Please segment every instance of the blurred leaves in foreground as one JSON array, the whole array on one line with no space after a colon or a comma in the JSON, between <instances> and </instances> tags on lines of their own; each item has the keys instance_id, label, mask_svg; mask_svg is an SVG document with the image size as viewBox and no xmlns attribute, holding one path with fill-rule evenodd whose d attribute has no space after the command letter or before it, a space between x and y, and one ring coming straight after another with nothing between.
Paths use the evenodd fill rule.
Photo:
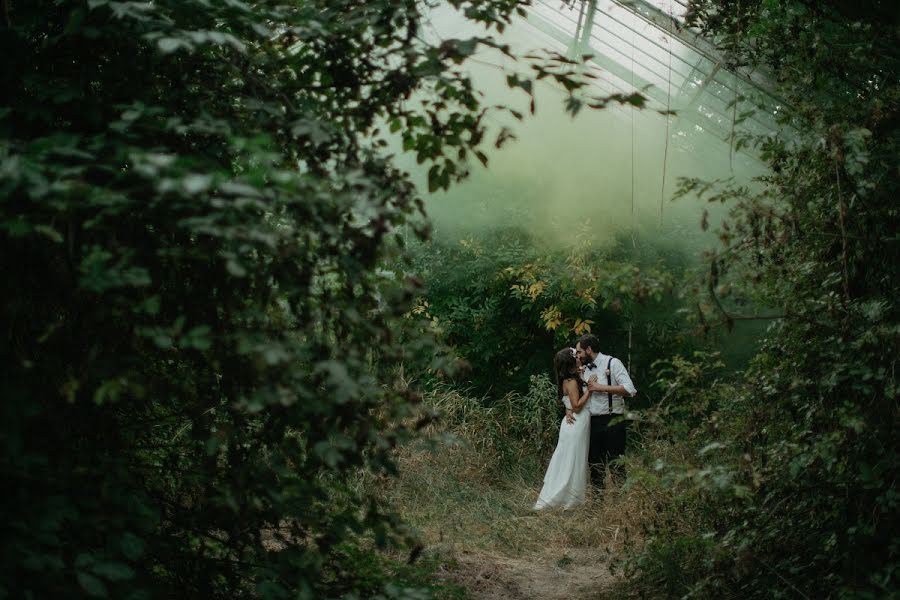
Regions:
<instances>
[{"instance_id":1,"label":"blurred leaves in foreground","mask_svg":"<svg viewBox=\"0 0 900 600\"><path fill-rule=\"evenodd\" d=\"M401 259L399 228L423 205L409 175L394 167L383 126L400 133L404 148L432 169L431 188L446 187L465 175L466 160L484 144L483 107L460 64L491 36L432 45L420 37L424 6L418 2L181 0L138 2L63 0L54 2L4 2L0 26L0 87L7 92L0 106L0 268L7 288L0 311L3 407L0 416L3 536L0 596L163 598L313 598L379 591L353 585L346 544L368 539L378 548L404 542L406 531L376 497L349 484L348 473L393 474L392 449L411 434L418 395L395 382L388 369L404 360L397 333L419 287L415 280L386 278L376 267ZM472 21L501 31L518 3L494 0L471 7L453 2ZM434 353L430 337L406 337L410 349ZM413 236L425 237L425 227L411 225Z\"/></svg>"}]
</instances>

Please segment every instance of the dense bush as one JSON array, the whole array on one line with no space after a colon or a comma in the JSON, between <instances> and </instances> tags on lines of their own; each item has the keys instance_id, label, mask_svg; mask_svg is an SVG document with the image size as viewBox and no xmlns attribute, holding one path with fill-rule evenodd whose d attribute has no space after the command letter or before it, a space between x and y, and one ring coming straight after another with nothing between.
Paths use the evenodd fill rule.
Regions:
<instances>
[{"instance_id":1,"label":"dense bush","mask_svg":"<svg viewBox=\"0 0 900 600\"><path fill-rule=\"evenodd\" d=\"M768 1L759 3L693 2L693 20L726 49L732 67L766 65L772 69L789 104L797 138L748 139L772 165L759 194L722 184L709 197L734 202L729 226L719 231L724 247L710 255L706 320L727 325L744 316L733 312L736 305L761 301L777 310L760 352L742 378L727 382L716 379L707 358L673 360L661 385L668 395L655 414L649 414L642 432L646 443L640 480L665 491L659 513L646 527L644 544L637 546L629 564L642 592L674 598L896 598L900 560L897 428L898 418L895 365L900 347L898 216L898 110L900 106L900 55L896 41L897 14L882 3ZM701 191L702 182L686 181L684 190Z\"/></svg>"},{"instance_id":2,"label":"dense bush","mask_svg":"<svg viewBox=\"0 0 900 600\"><path fill-rule=\"evenodd\" d=\"M421 2L366 1L48 0L4 3L0 26L0 195L0 264L6 288L0 313L3 409L0 424L3 532L0 596L165 598L322 597L347 591L345 583L325 576L346 542L364 534L382 545L398 533L385 507L346 481L355 469L392 473L391 448L408 433L415 394L378 374L403 357L395 331L416 289L414 282L386 279L375 267L397 260L396 230L422 204L409 176L393 167L381 127L390 130L429 168L430 187L446 187L465 172L465 159L482 145L484 112L459 64L487 39L449 40L433 47L420 39ZM500 0L458 6L472 20L501 28L518 3Z\"/></svg>"},{"instance_id":3,"label":"dense bush","mask_svg":"<svg viewBox=\"0 0 900 600\"><path fill-rule=\"evenodd\" d=\"M414 265L425 281L425 289L411 315L425 320L471 367L459 379L471 385L476 395L489 394L497 399L510 391L524 393L533 374L552 374L552 357L563 344L572 344L580 334L592 331L600 335L606 352L631 361L632 369L646 378L654 357L697 344L678 309L683 305L673 284L681 271L671 266L680 256L648 255L643 264L615 247L601 248L582 238L566 248L544 243L520 229L513 227L474 234L461 240L435 239L426 246L413 247Z\"/></svg>"}]
</instances>

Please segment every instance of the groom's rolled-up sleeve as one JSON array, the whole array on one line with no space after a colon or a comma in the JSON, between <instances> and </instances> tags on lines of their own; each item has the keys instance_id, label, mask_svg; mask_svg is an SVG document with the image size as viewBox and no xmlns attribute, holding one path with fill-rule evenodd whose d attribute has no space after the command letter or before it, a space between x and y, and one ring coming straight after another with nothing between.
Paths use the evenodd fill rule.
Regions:
<instances>
[{"instance_id":1,"label":"groom's rolled-up sleeve","mask_svg":"<svg viewBox=\"0 0 900 600\"><path fill-rule=\"evenodd\" d=\"M617 385L622 385L625 389L630 397L636 396L637 391L623 363L619 359L614 359L611 364L611 372Z\"/></svg>"}]
</instances>

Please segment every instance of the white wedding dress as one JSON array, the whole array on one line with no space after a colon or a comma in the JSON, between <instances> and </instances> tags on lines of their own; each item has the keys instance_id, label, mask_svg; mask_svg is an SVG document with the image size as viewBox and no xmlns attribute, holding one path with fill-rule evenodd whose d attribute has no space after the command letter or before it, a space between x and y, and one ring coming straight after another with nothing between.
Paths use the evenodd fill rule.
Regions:
<instances>
[{"instance_id":1,"label":"white wedding dress","mask_svg":"<svg viewBox=\"0 0 900 600\"><path fill-rule=\"evenodd\" d=\"M569 509L584 503L588 475L587 464L590 424L590 414L584 409L575 416L575 424L569 424L564 417L561 422L558 443L545 474L543 487L533 509L556 508ZM568 397L564 397L563 401L567 409L572 407Z\"/></svg>"}]
</instances>

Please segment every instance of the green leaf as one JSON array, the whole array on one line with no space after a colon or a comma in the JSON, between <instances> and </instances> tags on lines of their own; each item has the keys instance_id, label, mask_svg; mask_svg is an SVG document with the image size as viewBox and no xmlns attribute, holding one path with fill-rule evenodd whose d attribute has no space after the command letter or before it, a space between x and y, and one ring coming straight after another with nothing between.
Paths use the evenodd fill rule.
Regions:
<instances>
[{"instance_id":1,"label":"green leaf","mask_svg":"<svg viewBox=\"0 0 900 600\"><path fill-rule=\"evenodd\" d=\"M182 186L186 193L193 195L204 192L210 188L213 180L212 176L205 174L192 174L182 178Z\"/></svg>"},{"instance_id":2,"label":"green leaf","mask_svg":"<svg viewBox=\"0 0 900 600\"><path fill-rule=\"evenodd\" d=\"M319 456L322 461L331 468L336 468L340 462L342 457L339 451L329 442L324 441L317 443L314 447L315 454Z\"/></svg>"},{"instance_id":3,"label":"green leaf","mask_svg":"<svg viewBox=\"0 0 900 600\"><path fill-rule=\"evenodd\" d=\"M180 346L186 348L190 348L203 351L209 349L212 345L211 330L210 326L202 325L193 328L184 334L180 341Z\"/></svg>"},{"instance_id":4,"label":"green leaf","mask_svg":"<svg viewBox=\"0 0 900 600\"><path fill-rule=\"evenodd\" d=\"M56 243L61 243L65 240L58 231L52 227L47 225L37 225L34 227L34 231L42 234L48 238L52 241Z\"/></svg>"},{"instance_id":5,"label":"green leaf","mask_svg":"<svg viewBox=\"0 0 900 600\"><path fill-rule=\"evenodd\" d=\"M96 574L110 581L115 582L125 581L131 579L135 576L134 570L124 563L111 561L106 561L93 564L90 569Z\"/></svg>"},{"instance_id":6,"label":"green leaf","mask_svg":"<svg viewBox=\"0 0 900 600\"><path fill-rule=\"evenodd\" d=\"M233 258L229 258L226 262L226 269L228 273L235 277L242 278L247 276L248 272L245 267Z\"/></svg>"},{"instance_id":7,"label":"green leaf","mask_svg":"<svg viewBox=\"0 0 900 600\"><path fill-rule=\"evenodd\" d=\"M98 578L91 574L80 571L76 571L76 578L80 586L89 596L97 598L104 598L108 596L108 592L105 584Z\"/></svg>"},{"instance_id":8,"label":"green leaf","mask_svg":"<svg viewBox=\"0 0 900 600\"><path fill-rule=\"evenodd\" d=\"M144 554L145 544L143 540L137 536L129 532L125 532L119 541L120 548L125 556L129 559L135 561L139 559Z\"/></svg>"},{"instance_id":9,"label":"green leaf","mask_svg":"<svg viewBox=\"0 0 900 600\"><path fill-rule=\"evenodd\" d=\"M183 47L188 49L192 48L190 44L184 40L177 38L162 38L157 41L158 48L165 54L174 52Z\"/></svg>"},{"instance_id":10,"label":"green leaf","mask_svg":"<svg viewBox=\"0 0 900 600\"><path fill-rule=\"evenodd\" d=\"M222 446L221 440L216 436L212 436L207 439L205 446L205 449L207 456L211 456L215 455Z\"/></svg>"},{"instance_id":11,"label":"green leaf","mask_svg":"<svg viewBox=\"0 0 900 600\"><path fill-rule=\"evenodd\" d=\"M437 165L432 165L428 172L428 191L434 193L440 186L440 167Z\"/></svg>"}]
</instances>

